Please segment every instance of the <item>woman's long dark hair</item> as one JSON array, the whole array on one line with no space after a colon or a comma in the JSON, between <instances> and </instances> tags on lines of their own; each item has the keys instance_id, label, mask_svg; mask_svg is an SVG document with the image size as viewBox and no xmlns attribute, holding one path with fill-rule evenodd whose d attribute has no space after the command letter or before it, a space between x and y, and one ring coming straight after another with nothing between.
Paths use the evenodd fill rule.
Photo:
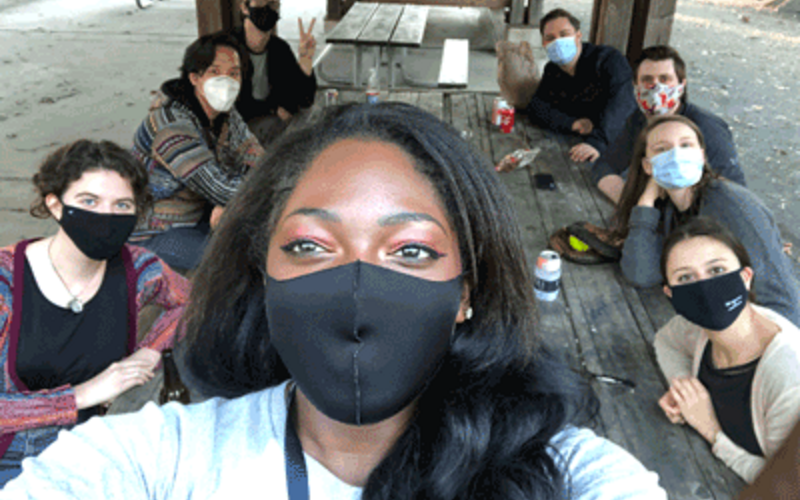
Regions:
<instances>
[{"instance_id":1,"label":"woman's long dark hair","mask_svg":"<svg viewBox=\"0 0 800 500\"><path fill-rule=\"evenodd\" d=\"M552 436L583 413L593 415L597 402L577 375L551 357L540 344L536 332L533 289L511 200L490 165L470 149L453 128L415 107L396 104L346 106L331 110L315 125L285 137L245 180L242 189L229 205L195 276L187 319L190 370L217 394L232 396L275 386L290 376L270 342L263 307L265 266L269 238L289 196L314 159L331 144L347 138L384 141L399 146L436 189L458 236L465 283L469 284L474 318L457 326L452 348L445 362L420 399L414 419L383 462L371 473L363 498L495 499L562 498L565 484L562 471L548 452Z\"/></svg>"},{"instance_id":2,"label":"woman's long dark hair","mask_svg":"<svg viewBox=\"0 0 800 500\"><path fill-rule=\"evenodd\" d=\"M701 149L706 150L706 146L703 134L694 122L680 115L675 114L657 117L648 123L637 139L627 177L614 218L614 225L616 234L624 239L628 235L630 217L632 212L645 190L650 177L644 170L642 162L646 156L647 142L648 135L656 128L665 123L676 122L684 124L693 130L697 136ZM720 177L710 167L706 160L702 177L700 181L692 187L694 194L693 202L688 211L690 215L696 215L706 188L711 181Z\"/></svg>"}]
</instances>

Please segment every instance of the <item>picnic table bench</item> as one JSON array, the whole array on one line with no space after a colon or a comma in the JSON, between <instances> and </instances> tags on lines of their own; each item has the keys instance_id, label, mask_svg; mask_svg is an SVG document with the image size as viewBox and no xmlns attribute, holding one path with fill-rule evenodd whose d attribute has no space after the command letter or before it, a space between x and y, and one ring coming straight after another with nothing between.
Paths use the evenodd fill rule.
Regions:
<instances>
[{"instance_id":1,"label":"picnic table bench","mask_svg":"<svg viewBox=\"0 0 800 500\"><path fill-rule=\"evenodd\" d=\"M616 263L582 267L565 261L562 266L562 286L559 298L554 302L539 302L538 331L546 345L561 353L572 367L592 381L592 387L600 402L599 415L593 425L595 431L626 449L660 477L660 482L672 500L734 500L745 483L712 454L709 445L691 427L670 424L656 403L668 387L656 362L653 346L654 333L675 314L661 289L636 289L626 283ZM538 128L518 114L513 132L505 135L489 122L495 95L469 92L431 91L390 91L381 96L386 100L403 102L420 107L450 124L494 165L508 153L523 147L538 147L541 151L531 166L505 174L501 178L515 202L528 265L532 271L539 253L546 248L549 234L561 227L581 219L605 227L610 221L612 207L594 187L586 166L570 162L568 153L572 140ZM158 392L157 378L155 383L129 391L115 402L114 413L139 408L145 399L154 399ZM324 90L317 95L314 106L291 124L292 129L313 120L325 109ZM533 175L551 172L557 185L557 191L536 190ZM366 96L358 90L342 90L339 94L340 103L362 102ZM600 381L626 380L635 383L635 388ZM183 374L180 343L175 353ZM202 400L204 396L193 391L193 399ZM192 391L191 380L184 379Z\"/></svg>"}]
</instances>

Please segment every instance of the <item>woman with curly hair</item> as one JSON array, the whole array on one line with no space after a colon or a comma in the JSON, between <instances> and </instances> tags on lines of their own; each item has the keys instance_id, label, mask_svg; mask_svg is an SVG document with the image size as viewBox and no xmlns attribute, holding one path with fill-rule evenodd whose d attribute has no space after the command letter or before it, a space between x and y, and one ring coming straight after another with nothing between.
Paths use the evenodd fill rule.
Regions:
<instances>
[{"instance_id":1,"label":"woman with curly hair","mask_svg":"<svg viewBox=\"0 0 800 500\"><path fill-rule=\"evenodd\" d=\"M0 486L19 474L22 458L36 455L56 439L57 432L103 413L105 405L130 388L151 380L162 350L175 342L176 328L189 294L189 283L150 252L125 244L138 218L148 206L147 172L130 154L112 142L81 140L53 151L33 177L37 198L30 211L38 218L54 217L60 227L54 236L24 241L0 249L0 455ZM148 333L137 341L137 319L139 311L148 304L156 304L165 309Z\"/></svg>"},{"instance_id":2,"label":"woman with curly hair","mask_svg":"<svg viewBox=\"0 0 800 500\"><path fill-rule=\"evenodd\" d=\"M285 498L458 499L667 498L656 477L624 450L576 424L596 406L579 377L547 354L536 333L533 289L511 200L490 166L466 144L452 128L417 108L397 103L334 108L310 128L289 134L251 175L227 209L196 274L187 320L189 367L208 391L237 399L216 398L195 406L146 406L140 413L93 421L69 433L5 490L24 498L64 491L81 498L193 498L251 496L254 490ZM83 457L79 465L67 458L76 453Z\"/></svg>"}]
</instances>

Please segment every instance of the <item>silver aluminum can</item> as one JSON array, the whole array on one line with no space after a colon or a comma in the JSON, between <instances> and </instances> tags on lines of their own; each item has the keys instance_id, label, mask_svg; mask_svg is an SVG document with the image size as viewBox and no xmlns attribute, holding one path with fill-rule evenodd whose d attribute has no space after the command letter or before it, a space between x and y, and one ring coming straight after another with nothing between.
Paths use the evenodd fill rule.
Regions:
<instances>
[{"instance_id":1,"label":"silver aluminum can","mask_svg":"<svg viewBox=\"0 0 800 500\"><path fill-rule=\"evenodd\" d=\"M536 297L541 301L550 302L556 300L559 293L561 282L561 262L559 254L550 250L545 250L540 253L536 264L534 289Z\"/></svg>"},{"instance_id":2,"label":"silver aluminum can","mask_svg":"<svg viewBox=\"0 0 800 500\"><path fill-rule=\"evenodd\" d=\"M326 106L335 106L339 104L339 94L338 90L334 89L328 89L326 92Z\"/></svg>"}]
</instances>

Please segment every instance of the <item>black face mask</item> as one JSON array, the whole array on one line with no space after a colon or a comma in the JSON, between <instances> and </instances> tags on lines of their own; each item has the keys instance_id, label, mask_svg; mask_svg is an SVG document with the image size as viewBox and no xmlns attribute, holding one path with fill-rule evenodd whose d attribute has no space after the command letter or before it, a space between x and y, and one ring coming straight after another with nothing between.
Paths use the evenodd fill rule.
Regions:
<instances>
[{"instance_id":1,"label":"black face mask","mask_svg":"<svg viewBox=\"0 0 800 500\"><path fill-rule=\"evenodd\" d=\"M676 312L691 322L696 324L705 329L713 331L725 330L739 317L747 300L748 291L738 270L730 273L701 281L671 287L672 295L671 302Z\"/></svg>"},{"instance_id":2,"label":"black face mask","mask_svg":"<svg viewBox=\"0 0 800 500\"><path fill-rule=\"evenodd\" d=\"M122 247L134 230L137 220L137 215L100 214L63 204L62 218L59 223L69 237L82 253L94 260L107 260L119 253Z\"/></svg>"},{"instance_id":3,"label":"black face mask","mask_svg":"<svg viewBox=\"0 0 800 500\"><path fill-rule=\"evenodd\" d=\"M283 281L268 278L265 298L267 318L271 341L298 387L317 409L334 420L353 425L371 424L391 417L411 403L431 381L449 349L462 294L461 277L445 282L428 281L362 262L357 262Z\"/></svg>"},{"instance_id":4,"label":"black face mask","mask_svg":"<svg viewBox=\"0 0 800 500\"><path fill-rule=\"evenodd\" d=\"M271 7L267 5L262 7L252 7L248 6L249 14L248 16L255 26L262 32L267 32L273 29L280 17L279 13Z\"/></svg>"}]
</instances>

